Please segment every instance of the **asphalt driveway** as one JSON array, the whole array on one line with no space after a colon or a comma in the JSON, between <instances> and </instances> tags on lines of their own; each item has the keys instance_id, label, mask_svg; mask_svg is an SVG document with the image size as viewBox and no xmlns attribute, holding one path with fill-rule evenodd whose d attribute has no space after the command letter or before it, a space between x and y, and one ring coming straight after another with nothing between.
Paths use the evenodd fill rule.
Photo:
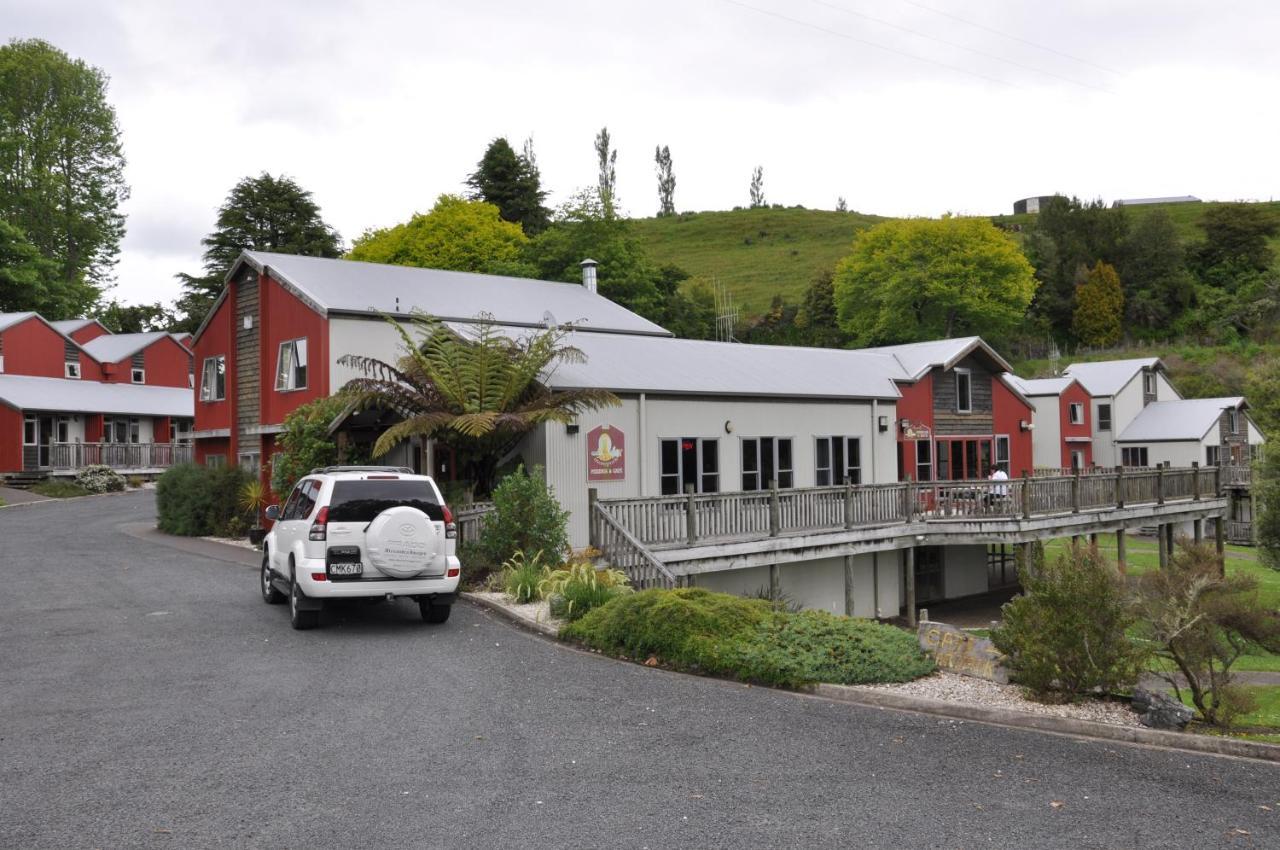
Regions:
<instances>
[{"instance_id":1,"label":"asphalt driveway","mask_svg":"<svg viewBox=\"0 0 1280 850\"><path fill-rule=\"evenodd\" d=\"M292 632L284 609L261 603L252 567L128 535L120 526L151 519L153 492L0 508L0 848L183 847L896 847L1280 847L1280 766L1060 737L838 704L791 694L654 671L571 650L525 633L463 604L443 627L426 627L410 603L354 605L327 616L322 631Z\"/></svg>"}]
</instances>

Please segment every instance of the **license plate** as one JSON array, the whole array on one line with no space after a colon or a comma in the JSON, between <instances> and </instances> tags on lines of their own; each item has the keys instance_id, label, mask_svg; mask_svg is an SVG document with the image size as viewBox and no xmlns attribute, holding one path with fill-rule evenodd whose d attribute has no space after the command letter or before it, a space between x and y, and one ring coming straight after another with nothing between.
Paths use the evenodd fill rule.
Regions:
<instances>
[{"instance_id":1,"label":"license plate","mask_svg":"<svg viewBox=\"0 0 1280 850\"><path fill-rule=\"evenodd\" d=\"M329 572L332 577L353 577L362 575L364 566L360 563L331 563L329 566Z\"/></svg>"}]
</instances>

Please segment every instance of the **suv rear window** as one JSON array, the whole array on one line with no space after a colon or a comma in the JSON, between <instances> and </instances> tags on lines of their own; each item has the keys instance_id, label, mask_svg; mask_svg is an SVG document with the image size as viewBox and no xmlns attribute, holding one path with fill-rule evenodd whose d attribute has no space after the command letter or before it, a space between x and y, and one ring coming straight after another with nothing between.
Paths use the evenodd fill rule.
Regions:
<instances>
[{"instance_id":1,"label":"suv rear window","mask_svg":"<svg viewBox=\"0 0 1280 850\"><path fill-rule=\"evenodd\" d=\"M370 522L382 512L392 507L403 506L413 507L423 512L433 521L444 521L443 508L428 482L420 480L358 480L335 482L329 506L328 522Z\"/></svg>"}]
</instances>

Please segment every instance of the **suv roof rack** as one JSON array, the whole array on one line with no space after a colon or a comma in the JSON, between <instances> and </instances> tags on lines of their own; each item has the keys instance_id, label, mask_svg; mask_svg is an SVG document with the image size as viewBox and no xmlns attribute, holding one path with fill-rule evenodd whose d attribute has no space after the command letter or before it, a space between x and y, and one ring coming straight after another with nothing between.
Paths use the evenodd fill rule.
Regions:
<instances>
[{"instance_id":1,"label":"suv roof rack","mask_svg":"<svg viewBox=\"0 0 1280 850\"><path fill-rule=\"evenodd\" d=\"M395 472L405 474L415 474L413 470L407 467L387 466L345 466L337 465L314 469L308 474L318 474L348 472Z\"/></svg>"}]
</instances>

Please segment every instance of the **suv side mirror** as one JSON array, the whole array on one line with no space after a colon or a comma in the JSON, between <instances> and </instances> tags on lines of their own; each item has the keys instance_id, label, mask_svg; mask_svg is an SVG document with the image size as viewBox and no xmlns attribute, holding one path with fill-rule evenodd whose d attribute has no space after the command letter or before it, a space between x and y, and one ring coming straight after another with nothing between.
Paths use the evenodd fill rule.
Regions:
<instances>
[{"instance_id":1,"label":"suv side mirror","mask_svg":"<svg viewBox=\"0 0 1280 850\"><path fill-rule=\"evenodd\" d=\"M274 504L269 506L265 510L265 518L272 521L278 520L280 513L280 509L279 505Z\"/></svg>"}]
</instances>

